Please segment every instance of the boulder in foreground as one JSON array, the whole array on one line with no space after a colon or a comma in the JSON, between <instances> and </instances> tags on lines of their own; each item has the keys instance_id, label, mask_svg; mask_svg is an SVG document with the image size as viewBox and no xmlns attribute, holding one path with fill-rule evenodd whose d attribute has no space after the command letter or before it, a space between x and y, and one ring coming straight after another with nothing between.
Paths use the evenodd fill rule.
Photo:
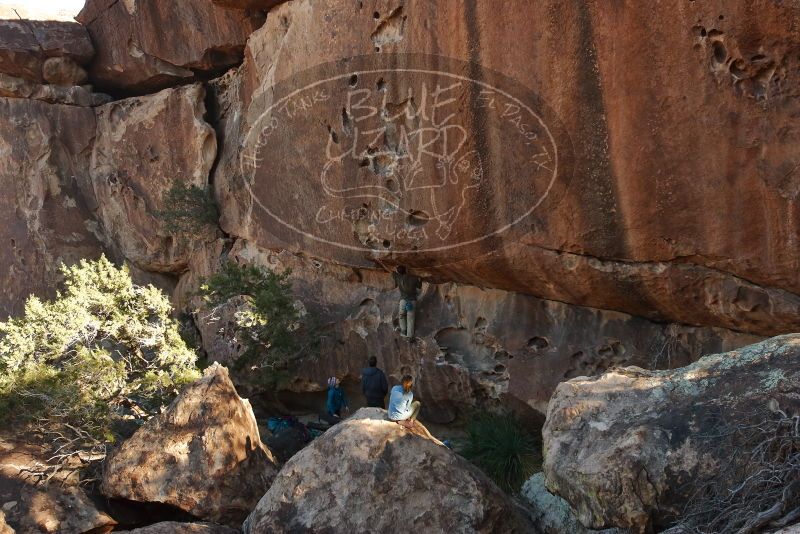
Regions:
<instances>
[{"instance_id":1,"label":"boulder in foreground","mask_svg":"<svg viewBox=\"0 0 800 534\"><path fill-rule=\"evenodd\" d=\"M753 486L750 497L727 491L764 467L764 457L780 463L782 442L796 452L798 442L797 429L783 424L800 411L800 334L779 336L735 351L707 356L686 367L667 371L648 371L633 367L621 368L593 378L580 377L561 384L550 401L543 434L545 453L544 469L548 489L568 500L584 525L591 528L620 527L642 532L667 527L679 520L686 522L688 504L694 512L702 502L692 495L701 487L719 499L705 506L709 514L701 522L718 521L722 527L710 531L736 531L779 500L792 475L786 470L787 480ZM739 517L719 517L714 510L738 510ZM787 501L774 519L780 519L796 506ZM750 453L763 442L765 451L760 457ZM758 479L752 478L746 484L751 485Z\"/></svg>"},{"instance_id":2,"label":"boulder in foreground","mask_svg":"<svg viewBox=\"0 0 800 534\"><path fill-rule=\"evenodd\" d=\"M15 534L15 532L7 523L5 519L5 515L3 511L0 511L0 534Z\"/></svg>"},{"instance_id":3,"label":"boulder in foreground","mask_svg":"<svg viewBox=\"0 0 800 534\"><path fill-rule=\"evenodd\" d=\"M257 425L249 402L239 397L224 367L214 365L206 369L203 377L181 393L163 414L150 420L129 439L108 460L103 477L101 489L105 496L143 502L159 502L174 506L202 519L238 526L265 493L276 472L272 454L261 442Z\"/></svg>"},{"instance_id":4,"label":"boulder in foreground","mask_svg":"<svg viewBox=\"0 0 800 534\"><path fill-rule=\"evenodd\" d=\"M600 531L590 530L583 526L576 518L568 503L563 499L550 493L545 486L544 474L540 472L528 479L522 487L521 496L525 503L530 519L542 533L547 534L622 534L619 529L609 529Z\"/></svg>"},{"instance_id":5,"label":"boulder in foreground","mask_svg":"<svg viewBox=\"0 0 800 534\"><path fill-rule=\"evenodd\" d=\"M80 488L74 486L60 487L53 483L48 489L39 489L28 487L23 490L19 504L13 509L19 533L81 534L87 532L94 534L101 534L111 532L116 524L115 520L99 509ZM3 528L0 522L0 533L3 533Z\"/></svg>"},{"instance_id":6,"label":"boulder in foreground","mask_svg":"<svg viewBox=\"0 0 800 534\"><path fill-rule=\"evenodd\" d=\"M508 497L478 469L450 450L387 420L385 411L378 408L362 408L351 417L325 433L287 462L243 526L244 534L259 534L289 532L391 532L401 528L410 532L487 533L493 532L520 533L533 531Z\"/></svg>"},{"instance_id":7,"label":"boulder in foreground","mask_svg":"<svg viewBox=\"0 0 800 534\"><path fill-rule=\"evenodd\" d=\"M211 523L185 523L166 521L128 531L114 531L118 534L235 534L239 531L224 526Z\"/></svg>"}]
</instances>

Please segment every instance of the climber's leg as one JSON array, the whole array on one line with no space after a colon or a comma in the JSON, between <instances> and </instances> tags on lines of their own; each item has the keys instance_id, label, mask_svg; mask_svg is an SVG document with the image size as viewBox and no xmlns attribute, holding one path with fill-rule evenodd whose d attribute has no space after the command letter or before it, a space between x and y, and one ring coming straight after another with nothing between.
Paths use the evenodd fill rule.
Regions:
<instances>
[{"instance_id":1,"label":"climber's leg","mask_svg":"<svg viewBox=\"0 0 800 534\"><path fill-rule=\"evenodd\" d=\"M416 301L410 301L411 309L407 311L407 336L410 338L414 338L415 324Z\"/></svg>"},{"instance_id":2,"label":"climber's leg","mask_svg":"<svg viewBox=\"0 0 800 534\"><path fill-rule=\"evenodd\" d=\"M406 336L407 326L407 322L406 299L400 299L399 304L399 323L400 333L402 336Z\"/></svg>"}]
</instances>

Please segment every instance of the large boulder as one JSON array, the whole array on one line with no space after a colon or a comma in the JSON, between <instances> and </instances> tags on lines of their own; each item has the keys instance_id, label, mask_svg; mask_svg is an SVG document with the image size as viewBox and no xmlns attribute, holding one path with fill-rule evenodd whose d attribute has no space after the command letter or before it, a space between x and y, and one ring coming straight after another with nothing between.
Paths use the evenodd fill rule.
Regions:
<instances>
[{"instance_id":1,"label":"large boulder","mask_svg":"<svg viewBox=\"0 0 800 534\"><path fill-rule=\"evenodd\" d=\"M104 470L101 490L107 497L154 503L165 503L181 509L198 518L237 526L254 507L269 486L277 471L272 454L261 442L257 424L248 401L239 397L224 367L213 365L206 370L202 378L184 390L163 413L147 422L108 459Z\"/></svg>"},{"instance_id":2,"label":"large boulder","mask_svg":"<svg viewBox=\"0 0 800 534\"><path fill-rule=\"evenodd\" d=\"M796 27L800 14L795 3L758 1L758 23L752 23L752 3L687 2L678 12L665 4L633 6L623 10L601 0L579 3L509 0L499 10L492 1L445 9L425 0L390 3L373 8L346 0L298 0L273 7L266 23L249 38L243 65L218 83L219 128L226 140L214 180L225 232L268 248L283 248L361 268L375 267L374 259L405 263L437 278L521 292L553 300L685 324L718 326L766 336L797 330L800 323L798 218L796 212L800 128L795 118L800 102L790 89L799 79ZM543 118L550 130L564 134L556 144L562 157L551 190L527 219L492 240L459 248L436 247L435 223L385 200L406 174L366 153L351 162L354 180L388 183L383 195L343 194L346 188L324 187L327 142L349 148L359 133L382 126L370 121L354 129L355 115L347 113L347 84L369 96L369 106L380 106L385 94L388 116L403 103L414 77L386 74L382 83L369 74L353 75L363 64L404 65L413 60L392 58L395 52L436 54L441 68L448 67L441 55L471 62L474 76L503 81L549 106ZM465 193L457 187L443 188L435 206L439 213L455 214L449 240L473 235L505 218L540 187L538 169L504 144L508 119L480 110L478 118L454 109L470 142L483 146L483 160L510 166L509 172ZM336 75L346 76L306 105L265 144L272 97ZM406 233L425 227L430 242L403 240ZM432 177L437 172L433 158L422 170ZM512 78L493 77L488 68ZM485 109L474 102L463 110ZM454 96L469 102L466 90Z\"/></svg>"},{"instance_id":3,"label":"large boulder","mask_svg":"<svg viewBox=\"0 0 800 534\"><path fill-rule=\"evenodd\" d=\"M35 82L42 82L44 78L59 78L52 81L67 85L81 83L81 65L87 64L95 52L85 28L76 22L56 21L0 20L0 73L22 78ZM68 80L63 77L68 70L72 73Z\"/></svg>"},{"instance_id":4,"label":"large boulder","mask_svg":"<svg viewBox=\"0 0 800 534\"><path fill-rule=\"evenodd\" d=\"M240 531L227 527L211 523L183 523L167 521L154 524L146 527L138 528L128 531L114 531L118 534L236 534Z\"/></svg>"},{"instance_id":5,"label":"large boulder","mask_svg":"<svg viewBox=\"0 0 800 534\"><path fill-rule=\"evenodd\" d=\"M142 269L163 272L178 272L185 269L193 249L205 239L213 238L215 229L203 226L198 235L188 236L170 230L160 213L176 206L168 205L168 193L175 186L206 188L216 153L216 138L213 130L204 120L204 89L199 83L172 89L166 89L155 94L116 101L97 108L97 133L91 159L91 181L85 184L86 193L105 232L126 258Z\"/></svg>"},{"instance_id":6,"label":"large boulder","mask_svg":"<svg viewBox=\"0 0 800 534\"><path fill-rule=\"evenodd\" d=\"M24 441L11 437L5 427L0 434L0 534L9 534L3 527L3 515L8 525L20 533L82 534L86 532L101 534L112 531L117 522L86 494L80 486L80 474L69 465L58 471L43 467L51 463L52 450L26 435ZM48 484L41 483L45 476L51 476Z\"/></svg>"},{"instance_id":7,"label":"large boulder","mask_svg":"<svg viewBox=\"0 0 800 534\"><path fill-rule=\"evenodd\" d=\"M15 532L7 523L5 519L5 515L3 511L0 511L0 534L15 534Z\"/></svg>"},{"instance_id":8,"label":"large boulder","mask_svg":"<svg viewBox=\"0 0 800 534\"><path fill-rule=\"evenodd\" d=\"M672 371L648 371L632 367L616 369L596 378L579 377L561 384L551 399L543 432L547 488L568 500L583 525L593 528L616 526L643 532L649 528L663 528L681 517L690 498L699 499L694 493L705 484L727 491L726 484L743 482L725 475L749 460L754 438L741 429L765 427L779 409L790 415L800 412L800 334L776 337L732 352L707 356L688 366ZM741 436L744 442L728 442Z\"/></svg>"},{"instance_id":9,"label":"large boulder","mask_svg":"<svg viewBox=\"0 0 800 534\"><path fill-rule=\"evenodd\" d=\"M89 0L76 19L86 26L99 52L90 67L91 82L101 88L129 93L150 92L194 78L195 73L207 74L223 70L241 61L243 48L249 34L263 23L264 15L260 11L227 9L207 0L176 0L165 2L154 0L137 0L121 2L106 0Z\"/></svg>"},{"instance_id":10,"label":"large boulder","mask_svg":"<svg viewBox=\"0 0 800 534\"><path fill-rule=\"evenodd\" d=\"M0 183L3 193L0 197L0 240L5 251L0 256L0 319L20 312L27 297L32 293L44 297L51 296L60 275L58 269L61 262L69 264L83 258L98 257L103 249L96 224L80 190L79 183L88 179L90 154L95 134L95 119L92 109L62 105L53 105L35 100L0 98Z\"/></svg>"},{"instance_id":11,"label":"large boulder","mask_svg":"<svg viewBox=\"0 0 800 534\"><path fill-rule=\"evenodd\" d=\"M270 488L244 523L243 530L247 534L318 531L343 532L390 532L402 528L418 532L488 533L493 532L515 533L531 532L510 499L478 469L448 449L387 419L385 410L364 407L348 419L329 430L285 464Z\"/></svg>"},{"instance_id":12,"label":"large boulder","mask_svg":"<svg viewBox=\"0 0 800 534\"><path fill-rule=\"evenodd\" d=\"M543 534L623 534L617 529L608 529L600 531L587 529L578 521L568 503L563 499L549 492L545 485L544 474L540 472L535 474L524 483L520 493L531 520Z\"/></svg>"},{"instance_id":13,"label":"large boulder","mask_svg":"<svg viewBox=\"0 0 800 534\"><path fill-rule=\"evenodd\" d=\"M14 516L18 525L17 530L22 533L35 532L53 534L82 534L89 532L96 534L104 534L112 531L117 522L103 511L98 510L96 506L80 488L73 486L63 488L54 485L46 490L27 488L23 491L20 502L14 509Z\"/></svg>"}]
</instances>

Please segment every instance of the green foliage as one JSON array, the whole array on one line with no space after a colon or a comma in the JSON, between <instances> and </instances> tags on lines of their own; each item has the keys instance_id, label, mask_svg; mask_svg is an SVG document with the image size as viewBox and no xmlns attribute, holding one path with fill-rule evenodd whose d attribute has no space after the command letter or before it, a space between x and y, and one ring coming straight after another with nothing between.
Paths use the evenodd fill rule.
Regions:
<instances>
[{"instance_id":1,"label":"green foliage","mask_svg":"<svg viewBox=\"0 0 800 534\"><path fill-rule=\"evenodd\" d=\"M60 428L68 428L78 435L104 441L113 440L111 429L113 420L124 415L146 419L174 396L181 385L197 378L196 355L188 349L179 335L176 322L170 317L171 307L168 299L155 287L134 285L126 268L119 269L102 256L98 261L81 261L78 265L62 268L64 279L63 290L50 302L32 296L27 301L23 316L0 322L0 424L7 425L16 422L36 423L43 433L58 433Z\"/></svg>"},{"instance_id":2,"label":"green foliage","mask_svg":"<svg viewBox=\"0 0 800 534\"><path fill-rule=\"evenodd\" d=\"M463 456L479 467L503 489L510 492L517 492L525 481L541 468L541 450L540 439L530 432L513 416L482 413L475 416L467 426L468 439L462 452Z\"/></svg>"},{"instance_id":3,"label":"green foliage","mask_svg":"<svg viewBox=\"0 0 800 534\"><path fill-rule=\"evenodd\" d=\"M200 293L210 307L215 308L228 302L232 297L244 296L247 305L236 313L236 320L242 336L242 341L245 351L236 363L238 370L247 367L261 370L257 377L262 385L275 387L281 379L286 377L291 366L317 344L318 339L309 317L303 315L301 309L295 303L289 278L290 270L279 273L253 265L241 265L229 262L200 286Z\"/></svg>"},{"instance_id":4,"label":"green foliage","mask_svg":"<svg viewBox=\"0 0 800 534\"><path fill-rule=\"evenodd\" d=\"M168 207L163 210L156 211L156 216L164 221L166 228L169 232L196 235L210 228L216 227L219 219L219 213L209 190L193 185L188 185L181 181L175 180L163 199L163 204Z\"/></svg>"}]
</instances>

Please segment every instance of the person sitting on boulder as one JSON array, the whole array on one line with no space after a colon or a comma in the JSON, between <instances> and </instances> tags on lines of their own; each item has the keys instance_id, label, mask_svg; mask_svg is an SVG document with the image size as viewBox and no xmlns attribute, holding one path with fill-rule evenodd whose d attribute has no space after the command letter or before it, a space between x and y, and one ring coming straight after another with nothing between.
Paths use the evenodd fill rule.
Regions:
<instances>
[{"instance_id":1,"label":"person sitting on boulder","mask_svg":"<svg viewBox=\"0 0 800 534\"><path fill-rule=\"evenodd\" d=\"M371 356L368 361L369 367L362 369L362 392L366 398L368 407L372 407L385 408L384 399L388 391L388 385L385 374L381 369L377 368L377 357Z\"/></svg>"},{"instance_id":2,"label":"person sitting on boulder","mask_svg":"<svg viewBox=\"0 0 800 534\"><path fill-rule=\"evenodd\" d=\"M414 401L412 389L413 383L413 377L409 375L402 376L401 385L397 385L392 388L389 401L388 414L389 419L398 423L407 428L411 428L414 424L418 415L421 405L420 401Z\"/></svg>"},{"instance_id":3,"label":"person sitting on boulder","mask_svg":"<svg viewBox=\"0 0 800 534\"><path fill-rule=\"evenodd\" d=\"M415 320L415 312L417 296L422 284L419 278L411 274L407 273L405 266L399 265L393 274L393 278L396 286L400 289L401 298L399 302L399 329L402 336L410 339L414 338Z\"/></svg>"},{"instance_id":4,"label":"person sitting on boulder","mask_svg":"<svg viewBox=\"0 0 800 534\"><path fill-rule=\"evenodd\" d=\"M340 386L340 380L335 377L330 377L328 380L328 390L326 407L328 415L337 420L341 419L342 410L349 411L349 405L345 395Z\"/></svg>"}]
</instances>

